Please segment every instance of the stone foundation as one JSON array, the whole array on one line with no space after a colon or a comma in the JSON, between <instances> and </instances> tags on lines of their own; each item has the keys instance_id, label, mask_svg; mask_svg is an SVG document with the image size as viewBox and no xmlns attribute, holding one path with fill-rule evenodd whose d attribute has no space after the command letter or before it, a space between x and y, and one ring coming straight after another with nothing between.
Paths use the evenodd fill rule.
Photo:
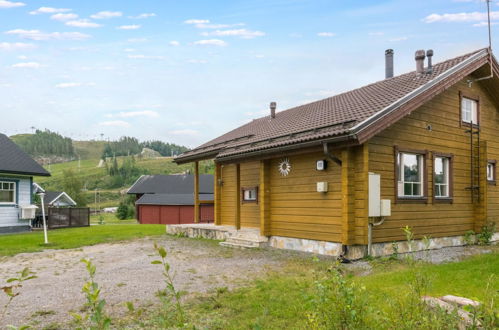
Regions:
<instances>
[{"instance_id":1,"label":"stone foundation","mask_svg":"<svg viewBox=\"0 0 499 330\"><path fill-rule=\"evenodd\" d=\"M269 246L276 248L283 249L294 250L313 253L317 254L333 256L340 256L342 249L342 244L340 243L321 241L305 239L293 238L277 236L272 236L269 241Z\"/></svg>"},{"instance_id":2,"label":"stone foundation","mask_svg":"<svg viewBox=\"0 0 499 330\"><path fill-rule=\"evenodd\" d=\"M203 238L217 240L225 240L229 238L232 234L230 229L223 226L219 226L203 224L191 224L187 225L166 225L166 233L173 235L180 235L193 238Z\"/></svg>"}]
</instances>

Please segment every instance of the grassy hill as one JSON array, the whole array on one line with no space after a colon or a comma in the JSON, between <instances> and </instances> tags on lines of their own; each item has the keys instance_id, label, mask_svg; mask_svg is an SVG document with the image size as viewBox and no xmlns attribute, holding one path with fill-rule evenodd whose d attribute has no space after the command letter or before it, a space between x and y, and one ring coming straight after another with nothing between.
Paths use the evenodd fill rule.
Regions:
<instances>
[{"instance_id":1,"label":"grassy hill","mask_svg":"<svg viewBox=\"0 0 499 330\"><path fill-rule=\"evenodd\" d=\"M99 167L100 158L95 158L91 159L83 159L80 161L74 161L44 166L53 175L50 177L38 177L34 180L48 190L62 190L63 178L63 172L66 170L72 170L79 179L83 180L86 191L88 206L95 208L95 190L98 189L100 196L99 207L110 207L119 205L120 199L124 197L123 193L128 189L130 185L117 187L113 187L105 166ZM160 157L162 158L144 159L136 158L136 167L140 168L143 173L152 174L176 174L183 173L187 171L193 171L192 164L180 165L175 164L170 157ZM202 173L213 172L209 162L203 162L200 167ZM121 164L126 157L118 157L118 163ZM139 177L131 179L134 181Z\"/></svg>"},{"instance_id":2,"label":"grassy hill","mask_svg":"<svg viewBox=\"0 0 499 330\"><path fill-rule=\"evenodd\" d=\"M90 141L73 141L73 146L77 155L83 160L97 159L101 157L106 143L105 141L100 141L92 140Z\"/></svg>"}]
</instances>

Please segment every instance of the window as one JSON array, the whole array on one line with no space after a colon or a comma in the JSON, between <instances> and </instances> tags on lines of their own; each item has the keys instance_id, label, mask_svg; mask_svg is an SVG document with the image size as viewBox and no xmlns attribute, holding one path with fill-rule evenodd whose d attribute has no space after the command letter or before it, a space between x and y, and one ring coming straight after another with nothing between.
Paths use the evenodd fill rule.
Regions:
<instances>
[{"instance_id":1,"label":"window","mask_svg":"<svg viewBox=\"0 0 499 330\"><path fill-rule=\"evenodd\" d=\"M16 183L14 182L10 182L0 181L0 204L9 204L16 203Z\"/></svg>"},{"instance_id":2,"label":"window","mask_svg":"<svg viewBox=\"0 0 499 330\"><path fill-rule=\"evenodd\" d=\"M491 161L489 160L487 164L487 181L491 182L495 182L496 180L496 161Z\"/></svg>"},{"instance_id":3,"label":"window","mask_svg":"<svg viewBox=\"0 0 499 330\"><path fill-rule=\"evenodd\" d=\"M420 154L400 152L398 155L397 165L398 163L398 183L397 187L398 193L398 197L424 197L423 188L424 190L424 155Z\"/></svg>"},{"instance_id":4,"label":"window","mask_svg":"<svg viewBox=\"0 0 499 330\"><path fill-rule=\"evenodd\" d=\"M251 187L249 188L242 188L242 196L243 202L257 202L258 198L258 187Z\"/></svg>"},{"instance_id":5,"label":"window","mask_svg":"<svg viewBox=\"0 0 499 330\"><path fill-rule=\"evenodd\" d=\"M435 184L434 194L435 198L450 198L450 168L451 158L449 157L436 156L434 160L434 186Z\"/></svg>"},{"instance_id":6,"label":"window","mask_svg":"<svg viewBox=\"0 0 499 330\"><path fill-rule=\"evenodd\" d=\"M461 117L463 122L468 123L478 124L478 102L475 100L469 98L463 97L461 99Z\"/></svg>"}]
</instances>

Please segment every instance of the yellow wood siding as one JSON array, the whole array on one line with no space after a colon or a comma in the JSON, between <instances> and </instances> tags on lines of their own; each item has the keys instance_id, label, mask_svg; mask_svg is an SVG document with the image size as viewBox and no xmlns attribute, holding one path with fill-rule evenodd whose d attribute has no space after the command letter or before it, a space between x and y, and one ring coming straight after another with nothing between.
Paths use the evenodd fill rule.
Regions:
<instances>
[{"instance_id":1,"label":"yellow wood siding","mask_svg":"<svg viewBox=\"0 0 499 330\"><path fill-rule=\"evenodd\" d=\"M235 225L236 213L236 171L236 164L227 164L221 166L221 175L223 184L221 188L221 212L220 210L221 224L224 225Z\"/></svg>"},{"instance_id":2,"label":"yellow wood siding","mask_svg":"<svg viewBox=\"0 0 499 330\"><path fill-rule=\"evenodd\" d=\"M275 158L270 161L270 231L271 235L340 242L341 238L342 218L341 183L341 168L330 160L326 171L316 171L316 161L325 158L322 153L312 153L314 154L295 155L288 157L291 164L291 173L287 176L282 176L278 170L278 164L282 158ZM328 181L329 193L318 193L315 184L320 181Z\"/></svg>"},{"instance_id":3,"label":"yellow wood siding","mask_svg":"<svg viewBox=\"0 0 499 330\"><path fill-rule=\"evenodd\" d=\"M392 204L392 216L387 218L384 224L374 229L373 242L400 240L405 239L401 228L407 225L412 227L418 237L425 235L434 237L460 235L475 229L474 222L477 215L476 206L471 203L471 192L465 189L470 185L470 135L464 131L468 128L460 125L460 91L480 97L480 109L481 141L487 141L487 156L490 160L499 158L499 118L496 105L492 103L480 83L475 83L469 89L465 79L373 138L369 142L369 170L381 174L382 182L382 198L395 199L394 146L430 151L427 161L428 204L416 204L400 203ZM452 204L443 204L433 203L433 161L432 152L449 153L454 155L453 173L454 197ZM498 202L499 194L496 187L488 185L488 206L483 205L482 208L487 208L489 219L497 221L499 214ZM487 197L482 184L482 198ZM482 183L485 177L481 174ZM431 131L427 128L431 124Z\"/></svg>"},{"instance_id":4,"label":"yellow wood siding","mask_svg":"<svg viewBox=\"0 0 499 330\"><path fill-rule=\"evenodd\" d=\"M260 161L255 161L253 162L249 162L241 163L241 185L240 183L241 188L258 187L259 183ZM251 202L249 203L241 203L241 227L253 227L257 228L260 227L260 211L258 203Z\"/></svg>"}]
</instances>

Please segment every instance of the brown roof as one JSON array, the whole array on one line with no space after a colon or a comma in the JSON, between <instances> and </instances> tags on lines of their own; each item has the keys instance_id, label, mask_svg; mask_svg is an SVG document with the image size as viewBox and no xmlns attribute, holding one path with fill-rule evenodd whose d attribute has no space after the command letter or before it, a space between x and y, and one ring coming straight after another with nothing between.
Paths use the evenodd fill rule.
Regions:
<instances>
[{"instance_id":1,"label":"brown roof","mask_svg":"<svg viewBox=\"0 0 499 330\"><path fill-rule=\"evenodd\" d=\"M251 153L261 152L265 150L271 152L280 147L309 144L342 138L363 142L372 136L372 125L378 121L386 121L388 115L402 108L430 90L438 88L448 84L450 78L457 78L461 79L489 61L488 49L481 49L474 52L457 57L434 65L432 74L418 74L412 72L384 80L347 92L321 100L276 113L276 118L266 116L252 121L204 144L182 154L174 160L179 163L208 158L215 158L221 160L244 157ZM363 131L371 133L363 136ZM365 140L359 141L360 136Z\"/></svg>"}]
</instances>

